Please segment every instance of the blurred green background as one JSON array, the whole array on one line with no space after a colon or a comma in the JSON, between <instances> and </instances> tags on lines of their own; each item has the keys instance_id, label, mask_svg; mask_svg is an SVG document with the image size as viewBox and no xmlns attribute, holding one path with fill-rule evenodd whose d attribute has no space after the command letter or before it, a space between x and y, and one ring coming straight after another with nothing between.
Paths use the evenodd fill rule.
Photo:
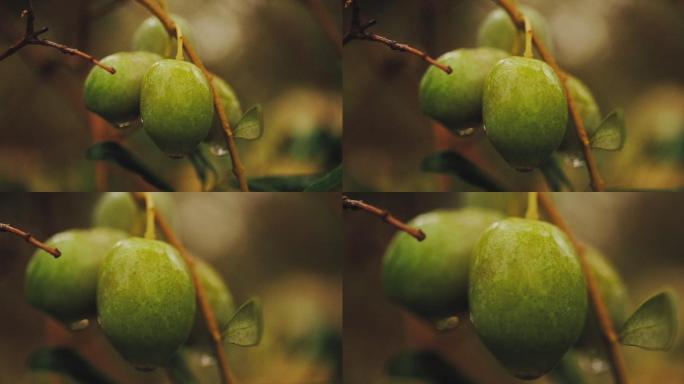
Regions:
<instances>
[{"instance_id":1,"label":"blurred green background","mask_svg":"<svg viewBox=\"0 0 684 384\"><path fill-rule=\"evenodd\" d=\"M684 3L677 0L646 1L642 0L603 1L587 0L556 1L546 0L519 0L518 4L526 4L536 8L549 20L557 59L562 67L585 82L593 92L604 116L617 106L625 108L627 132L625 147L619 152L594 151L608 187L679 188L684 186L684 34ZM445 190L444 179L420 171L420 160L437 151L430 119L420 113L418 101L418 86L427 64L415 56L390 50L385 46L372 42L352 41L344 47L344 139L345 191L428 191ZM479 24L496 5L491 0L411 0L401 1L379 0L361 0L363 19L378 19L372 31L398 41L414 45L435 57L457 48L474 47ZM545 184L540 172L518 173L504 161L480 131L465 139L448 134L447 145L474 162L513 191L539 190ZM571 159L564 159L564 168L577 190L588 190L586 167L573 168ZM474 190L471 186L459 180L448 180L445 187L454 190ZM344 11L344 26L348 27L350 12Z\"/></svg>"},{"instance_id":2,"label":"blurred green background","mask_svg":"<svg viewBox=\"0 0 684 384\"><path fill-rule=\"evenodd\" d=\"M227 346L228 361L241 383L328 383L338 381L341 375L342 299L342 253L339 196L335 194L304 194L177 193L172 196L176 203L178 235L190 252L214 265L228 285L238 306L252 296L261 297L264 313L264 333L261 345L250 348ZM21 239L9 234L0 234L0 307L3 311L0 321L0 383L69 383L50 374L28 372L26 358L32 351L45 346L62 345L74 348L119 383L165 383L169 381L161 370L149 373L139 372L126 363L111 346L94 323L82 332L70 332L62 325L29 305L24 298L24 272L34 249ZM30 231L42 241L62 230L90 225L92 209L98 194L4 194L0 195L0 222L8 223ZM200 383L219 383L217 368L207 352L192 352L188 357Z\"/></svg>"},{"instance_id":3,"label":"blurred green background","mask_svg":"<svg viewBox=\"0 0 684 384\"><path fill-rule=\"evenodd\" d=\"M204 0L192 1L168 0L169 11L187 18L194 32L196 48L205 65L232 85L245 111L256 103L264 106L265 134L257 141L239 140L240 153L249 176L317 174L329 171L341 162L342 97L341 93L342 69L338 54L303 0L244 1L240 0ZM92 191L98 187L108 190L143 190L152 188L136 176L111 165L104 171L106 182L96 182L93 163L85 159L84 151L94 142L90 132L101 140L116 140L129 148L149 167L178 190L199 190L199 182L188 159L174 160L167 157L138 129L118 131L99 119L92 121L82 102L83 82L91 64L45 47L28 46L0 63L0 190L63 191ZM59 2L35 0L36 27L48 26L50 31L42 37L82 49L100 58L116 52L131 50L133 32L150 13L132 0L68 0ZM18 40L24 32L25 22L18 15L26 6L25 0L5 0L0 5L0 51ZM334 23L341 24L341 8L336 1L322 1L324 9ZM230 162L228 156L212 159L223 178L229 178ZM221 180L222 189L235 189L227 180Z\"/></svg>"},{"instance_id":4,"label":"blurred green background","mask_svg":"<svg viewBox=\"0 0 684 384\"><path fill-rule=\"evenodd\" d=\"M344 296L344 350L343 355L345 383L427 383L422 381L392 379L384 372L390 361L400 353L408 351L430 351L437 354L457 373L475 383L520 383L501 366L479 340L471 323L463 316L461 326L448 333L438 333L429 324L409 313L387 299L383 292L380 276L384 251L395 232L394 228L363 212L345 211L343 217L345 245ZM682 216L684 209L684 195L677 193L553 193L552 197L558 209L578 238L600 250L623 277L631 300L630 313L643 301L665 286L672 287L679 297L678 318L684 318L684 279ZM389 210L400 219L407 221L417 215L438 208L455 208L470 205L497 207L512 215L523 216L526 203L526 193L456 193L368 194L356 193L349 196ZM681 334L670 352L653 352L631 347L622 347L625 357L628 377L632 383L657 383L672 384L684 382L684 339ZM594 356L579 359L588 384L611 383L612 379L606 362ZM395 361L394 369L412 370L417 360L405 359L413 363L401 365ZM430 358L429 371L440 372L434 358ZM545 375L534 383L557 383Z\"/></svg>"}]
</instances>

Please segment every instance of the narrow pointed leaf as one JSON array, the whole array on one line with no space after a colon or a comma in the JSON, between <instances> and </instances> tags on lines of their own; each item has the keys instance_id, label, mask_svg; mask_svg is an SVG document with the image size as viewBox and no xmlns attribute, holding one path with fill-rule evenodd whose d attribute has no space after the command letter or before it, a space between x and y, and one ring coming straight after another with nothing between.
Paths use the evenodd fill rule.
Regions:
<instances>
[{"instance_id":1,"label":"narrow pointed leaf","mask_svg":"<svg viewBox=\"0 0 684 384\"><path fill-rule=\"evenodd\" d=\"M67 375L78 384L114 384L113 380L93 366L74 350L62 347L47 347L35 351L30 354L27 362L30 370L35 371L47 371Z\"/></svg>"},{"instance_id":2,"label":"narrow pointed leaf","mask_svg":"<svg viewBox=\"0 0 684 384\"><path fill-rule=\"evenodd\" d=\"M539 168L546 180L549 186L552 191L561 191L564 186L570 191L574 191L574 188L571 183L564 171L558 160L557 156L553 156Z\"/></svg>"},{"instance_id":3,"label":"narrow pointed leaf","mask_svg":"<svg viewBox=\"0 0 684 384\"><path fill-rule=\"evenodd\" d=\"M189 365L185 356L182 351L179 351L174 354L166 365L166 372L173 384L198 384L197 378L194 375Z\"/></svg>"},{"instance_id":4,"label":"narrow pointed leaf","mask_svg":"<svg viewBox=\"0 0 684 384\"><path fill-rule=\"evenodd\" d=\"M317 192L340 191L342 188L343 168L341 164L327 174L312 182L304 189L304 192Z\"/></svg>"},{"instance_id":5,"label":"narrow pointed leaf","mask_svg":"<svg viewBox=\"0 0 684 384\"><path fill-rule=\"evenodd\" d=\"M234 129L234 134L236 138L250 140L254 140L258 139L262 136L264 128L263 110L261 105L257 104L246 111Z\"/></svg>"},{"instance_id":6,"label":"narrow pointed leaf","mask_svg":"<svg viewBox=\"0 0 684 384\"><path fill-rule=\"evenodd\" d=\"M228 323L222 332L223 340L229 343L242 346L254 346L259 344L263 330L263 318L261 304L259 299L250 299L239 308Z\"/></svg>"},{"instance_id":7,"label":"narrow pointed leaf","mask_svg":"<svg viewBox=\"0 0 684 384\"><path fill-rule=\"evenodd\" d=\"M162 191L173 191L172 187L155 174L127 149L115 142L101 142L87 149L86 154L87 159L95 161L106 161L117 164L123 168L142 177L147 182Z\"/></svg>"},{"instance_id":8,"label":"narrow pointed leaf","mask_svg":"<svg viewBox=\"0 0 684 384\"><path fill-rule=\"evenodd\" d=\"M293 175L291 176L268 176L248 179L248 184L251 191L258 192L302 192L313 182L317 180L322 176L318 175ZM236 187L239 186L235 180L231 180L232 185Z\"/></svg>"},{"instance_id":9,"label":"narrow pointed leaf","mask_svg":"<svg viewBox=\"0 0 684 384\"><path fill-rule=\"evenodd\" d=\"M203 186L206 187L209 182L213 176L213 180L217 180L218 175L217 171L211 163L205 156L199 147L188 156Z\"/></svg>"},{"instance_id":10,"label":"narrow pointed leaf","mask_svg":"<svg viewBox=\"0 0 684 384\"><path fill-rule=\"evenodd\" d=\"M625 124L624 111L620 108L616 108L605 117L596 131L590 139L592 148L612 151L616 151L622 149L624 143L626 131Z\"/></svg>"},{"instance_id":11,"label":"narrow pointed leaf","mask_svg":"<svg viewBox=\"0 0 684 384\"><path fill-rule=\"evenodd\" d=\"M619 337L622 344L639 347L644 349L653 350L667 350L672 347L677 331L676 304L674 293L668 290L660 293L653 296L643 303L639 307L630 317L626 322L620 331Z\"/></svg>"},{"instance_id":12,"label":"narrow pointed leaf","mask_svg":"<svg viewBox=\"0 0 684 384\"><path fill-rule=\"evenodd\" d=\"M444 151L429 156L424 159L421 164L421 168L424 172L441 173L451 174L459 177L466 182L487 191L503 191L504 189L495 181L486 174L476 165L455 152L451 151Z\"/></svg>"}]
</instances>

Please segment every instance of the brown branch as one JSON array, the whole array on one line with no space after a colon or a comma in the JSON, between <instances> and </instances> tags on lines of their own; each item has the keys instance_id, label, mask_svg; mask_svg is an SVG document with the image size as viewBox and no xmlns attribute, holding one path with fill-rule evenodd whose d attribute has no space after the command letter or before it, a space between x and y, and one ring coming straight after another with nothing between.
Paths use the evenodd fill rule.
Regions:
<instances>
[{"instance_id":1,"label":"brown branch","mask_svg":"<svg viewBox=\"0 0 684 384\"><path fill-rule=\"evenodd\" d=\"M345 195L342 195L342 201L343 209L348 210L362 210L372 214L389 224L421 241L425 239L426 237L425 233L420 229L412 227L396 218L388 211L369 204L361 200L354 200Z\"/></svg>"},{"instance_id":2,"label":"brown branch","mask_svg":"<svg viewBox=\"0 0 684 384\"><path fill-rule=\"evenodd\" d=\"M595 191L605 191L605 186L604 181L600 174L591 149L590 141L580 114L577 108L576 103L570 92L567 82L567 75L559 66L555 59L544 45L539 36L533 30L532 40L542 59L551 66L554 71L561 81L571 115L579 138L582 145L584 157L588 168L592 189ZM509 15L518 28L524 31L524 17L515 4L515 2L510 0L492 0L501 6Z\"/></svg>"},{"instance_id":3,"label":"brown branch","mask_svg":"<svg viewBox=\"0 0 684 384\"><path fill-rule=\"evenodd\" d=\"M212 81L213 77L204 65L192 46L187 39L183 39L183 46L185 51L190 59L202 72L208 81L213 97L215 109L218 113L220 121L225 133L228 148L232 163L233 172L239 183L241 191L245 192L249 191L244 167L240 159L233 131L228 120L219 94ZM170 36L176 36L176 28L175 23L161 6L155 0L134 0L149 10L152 14L158 18Z\"/></svg>"},{"instance_id":4,"label":"brown branch","mask_svg":"<svg viewBox=\"0 0 684 384\"><path fill-rule=\"evenodd\" d=\"M60 51L65 54L76 56L84 59L102 68L113 75L117 71L113 68L102 63L91 55L77 49L45 39L38 37L47 32L49 28L45 27L35 31L34 26L35 17L32 2L31 0L27 0L28 9L22 11L21 18L26 17L26 31L24 36L0 55L0 62L15 53L27 45L35 45L51 47Z\"/></svg>"},{"instance_id":5,"label":"brown branch","mask_svg":"<svg viewBox=\"0 0 684 384\"><path fill-rule=\"evenodd\" d=\"M18 228L12 226L8 224L0 223L0 232L6 232L14 234L22 238L27 242L36 247L41 249L50 254L56 258L61 257L61 253L58 248L51 247L42 242L37 239L31 234Z\"/></svg>"},{"instance_id":6,"label":"brown branch","mask_svg":"<svg viewBox=\"0 0 684 384\"><path fill-rule=\"evenodd\" d=\"M362 40L378 42L387 46L393 50L409 53L418 57L448 74L452 74L452 67L442 64L425 52L408 44L401 43L381 35L368 31L368 29L376 24L376 20L372 20L365 22L361 22L361 11L357 0L350 0L344 3L344 8L352 7L352 16L349 30L344 36L342 44L345 45L354 40Z\"/></svg>"},{"instance_id":7,"label":"brown branch","mask_svg":"<svg viewBox=\"0 0 684 384\"><path fill-rule=\"evenodd\" d=\"M338 28L328 13L322 5L320 0L302 0L307 6L312 14L318 21L325 32L328 39L332 44L334 46L339 57L342 57L342 39L339 33Z\"/></svg>"},{"instance_id":8,"label":"brown branch","mask_svg":"<svg viewBox=\"0 0 684 384\"><path fill-rule=\"evenodd\" d=\"M599 325L609 354L613 375L617 384L624 384L628 383L625 364L620 348L618 337L597 283L586 256L586 247L576 238L555 207L551 199L546 192L539 192L538 197L539 202L546 213L550 221L564 232L565 232L577 251L582 270L587 282L587 287L590 301L599 321Z\"/></svg>"},{"instance_id":9,"label":"brown branch","mask_svg":"<svg viewBox=\"0 0 684 384\"><path fill-rule=\"evenodd\" d=\"M196 291L196 296L200 306L200 310L209 331L213 343L213 347L219 367L223 384L237 383L228 364L220 333L216 319L198 275L194 259L180 241L169 224L160 214L158 210L154 210L154 214L155 222L168 243L175 247L179 252L187 265ZM145 207L145 200L144 193L131 193L132 197L136 200L141 208Z\"/></svg>"}]
</instances>

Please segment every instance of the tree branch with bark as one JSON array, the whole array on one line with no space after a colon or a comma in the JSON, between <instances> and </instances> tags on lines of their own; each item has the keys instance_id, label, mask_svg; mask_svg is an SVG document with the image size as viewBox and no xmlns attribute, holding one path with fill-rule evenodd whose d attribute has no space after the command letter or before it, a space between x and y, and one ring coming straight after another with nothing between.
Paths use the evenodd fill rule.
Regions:
<instances>
[{"instance_id":1,"label":"tree branch with bark","mask_svg":"<svg viewBox=\"0 0 684 384\"><path fill-rule=\"evenodd\" d=\"M27 242L37 248L41 249L50 254L56 258L61 257L61 252L56 248L50 246L40 241L30 233L5 223L0 223L0 232L10 233L22 238Z\"/></svg>"}]
</instances>

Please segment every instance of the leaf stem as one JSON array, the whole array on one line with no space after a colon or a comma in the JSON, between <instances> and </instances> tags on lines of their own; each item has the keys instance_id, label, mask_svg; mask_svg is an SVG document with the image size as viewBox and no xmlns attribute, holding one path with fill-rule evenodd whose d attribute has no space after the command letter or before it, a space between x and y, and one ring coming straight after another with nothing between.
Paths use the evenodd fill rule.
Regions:
<instances>
[{"instance_id":1,"label":"leaf stem","mask_svg":"<svg viewBox=\"0 0 684 384\"><path fill-rule=\"evenodd\" d=\"M184 60L183 47L183 36L182 29L180 25L176 24L177 45L176 60L182 61Z\"/></svg>"},{"instance_id":2,"label":"leaf stem","mask_svg":"<svg viewBox=\"0 0 684 384\"><path fill-rule=\"evenodd\" d=\"M533 33L532 31L532 27L527 16L524 16L525 32L525 44L524 57L527 58L531 58L533 57L532 40Z\"/></svg>"},{"instance_id":3,"label":"leaf stem","mask_svg":"<svg viewBox=\"0 0 684 384\"><path fill-rule=\"evenodd\" d=\"M0 232L5 232L10 233L22 238L27 242L37 248L41 249L50 254L56 258L61 257L61 253L58 248L51 247L40 241L31 234L21 229L15 227L8 224L0 223Z\"/></svg>"},{"instance_id":4,"label":"leaf stem","mask_svg":"<svg viewBox=\"0 0 684 384\"><path fill-rule=\"evenodd\" d=\"M412 227L393 216L390 212L367 203L361 200L355 200L351 199L345 195L342 195L342 201L343 209L348 210L362 210L372 214L378 217L382 220L400 230L414 237L419 241L423 241L426 237L425 233L420 229Z\"/></svg>"}]
</instances>

